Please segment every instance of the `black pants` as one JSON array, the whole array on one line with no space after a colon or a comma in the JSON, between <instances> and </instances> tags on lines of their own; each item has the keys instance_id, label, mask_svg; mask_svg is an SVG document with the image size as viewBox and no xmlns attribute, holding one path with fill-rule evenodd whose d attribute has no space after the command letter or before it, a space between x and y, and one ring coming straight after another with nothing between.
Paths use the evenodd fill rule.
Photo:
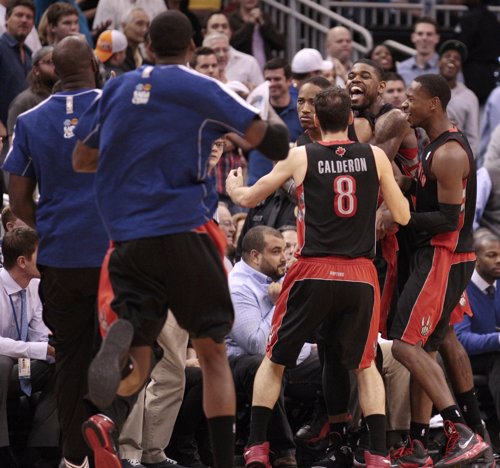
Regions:
<instances>
[{"instance_id":1,"label":"black pants","mask_svg":"<svg viewBox=\"0 0 500 468\"><path fill-rule=\"evenodd\" d=\"M478 355L469 356L471 363L473 374L488 375L488 386L494 402L497 418L500 422L500 352L496 352L494 353L486 353Z\"/></svg>"},{"instance_id":2,"label":"black pants","mask_svg":"<svg viewBox=\"0 0 500 468\"><path fill-rule=\"evenodd\" d=\"M40 360L31 360L31 374L30 381L33 393L42 392L35 409L33 422L28 441L28 447L58 447L60 431L57 419L56 402L54 388L54 377L55 365ZM0 354L0 447L8 446L9 442L7 418L7 400L18 398L24 394L20 388L18 373L17 359L6 356Z\"/></svg>"},{"instance_id":3,"label":"black pants","mask_svg":"<svg viewBox=\"0 0 500 468\"><path fill-rule=\"evenodd\" d=\"M56 356L56 386L57 406L62 433L63 456L74 460L92 455L82 436L82 423L97 411L84 401L87 390L87 375L89 365L96 351L98 342L96 306L99 275L99 268L62 269L49 267L40 267L42 274L40 289L41 298L44 306L43 315L44 321L53 333Z\"/></svg>"}]
</instances>

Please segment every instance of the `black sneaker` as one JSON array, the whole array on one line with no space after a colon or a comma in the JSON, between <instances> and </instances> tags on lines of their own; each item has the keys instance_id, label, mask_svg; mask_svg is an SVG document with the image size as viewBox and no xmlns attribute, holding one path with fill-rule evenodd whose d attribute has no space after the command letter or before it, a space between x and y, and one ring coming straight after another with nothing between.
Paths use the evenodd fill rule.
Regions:
<instances>
[{"instance_id":1,"label":"black sneaker","mask_svg":"<svg viewBox=\"0 0 500 468\"><path fill-rule=\"evenodd\" d=\"M404 446L396 450L391 453L391 467L409 468L428 467L432 467L433 463L432 459L420 440L414 440L409 438Z\"/></svg>"},{"instance_id":2,"label":"black sneaker","mask_svg":"<svg viewBox=\"0 0 500 468\"><path fill-rule=\"evenodd\" d=\"M110 326L98 353L91 363L89 368L88 379L89 397L93 404L102 409L109 407L112 403L116 395L117 390L123 377L122 373L124 369L129 361L129 350L132 340L134 332L132 324L128 321L119 319Z\"/></svg>"},{"instance_id":3,"label":"black sneaker","mask_svg":"<svg viewBox=\"0 0 500 468\"><path fill-rule=\"evenodd\" d=\"M472 430L463 424L459 423L455 424L448 420L444 422L444 429L447 439L445 452L442 458L435 464L436 468L445 468L450 467L477 459L488 449L488 444L485 443L480 436L475 434Z\"/></svg>"},{"instance_id":4,"label":"black sneaker","mask_svg":"<svg viewBox=\"0 0 500 468\"><path fill-rule=\"evenodd\" d=\"M326 438L329 433L329 426L327 414L325 412L321 412L315 409L310 420L305 423L295 434L295 442L299 444L314 444Z\"/></svg>"},{"instance_id":5,"label":"black sneaker","mask_svg":"<svg viewBox=\"0 0 500 468\"><path fill-rule=\"evenodd\" d=\"M325 457L319 461L312 463L311 468L351 468L353 464L353 455L352 451L350 447L346 445L336 447L332 446L328 448Z\"/></svg>"}]
</instances>

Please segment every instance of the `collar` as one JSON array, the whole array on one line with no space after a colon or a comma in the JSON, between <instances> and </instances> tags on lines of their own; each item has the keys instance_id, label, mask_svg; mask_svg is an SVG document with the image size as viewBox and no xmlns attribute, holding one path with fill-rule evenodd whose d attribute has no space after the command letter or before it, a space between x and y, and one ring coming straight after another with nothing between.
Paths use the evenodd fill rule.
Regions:
<instances>
[{"instance_id":1,"label":"collar","mask_svg":"<svg viewBox=\"0 0 500 468\"><path fill-rule=\"evenodd\" d=\"M473 275L472 273L471 281L480 289L482 293L487 294L486 289L491 285L481 277L477 271L478 270L474 270ZM494 282L493 286L496 287L496 285Z\"/></svg>"},{"instance_id":2,"label":"collar","mask_svg":"<svg viewBox=\"0 0 500 468\"><path fill-rule=\"evenodd\" d=\"M0 282L1 282L6 293L9 295L15 294L24 289L20 287L11 276L5 268L1 268L3 269L0 269Z\"/></svg>"},{"instance_id":3,"label":"collar","mask_svg":"<svg viewBox=\"0 0 500 468\"><path fill-rule=\"evenodd\" d=\"M3 35L4 40L5 40L10 47L17 47L20 43L12 36L6 32Z\"/></svg>"},{"instance_id":4,"label":"collar","mask_svg":"<svg viewBox=\"0 0 500 468\"><path fill-rule=\"evenodd\" d=\"M425 70L433 68L437 68L439 60L439 55L435 52L431 57L426 63L426 67L423 69ZM419 69L421 68L417 65L415 56L411 58L413 59L412 68L415 69Z\"/></svg>"},{"instance_id":5,"label":"collar","mask_svg":"<svg viewBox=\"0 0 500 468\"><path fill-rule=\"evenodd\" d=\"M241 263L241 268L243 273L244 273L255 280L259 283L262 284L267 285L273 282L271 278L264 274L256 270L245 262L246 261L242 260L238 263Z\"/></svg>"}]
</instances>

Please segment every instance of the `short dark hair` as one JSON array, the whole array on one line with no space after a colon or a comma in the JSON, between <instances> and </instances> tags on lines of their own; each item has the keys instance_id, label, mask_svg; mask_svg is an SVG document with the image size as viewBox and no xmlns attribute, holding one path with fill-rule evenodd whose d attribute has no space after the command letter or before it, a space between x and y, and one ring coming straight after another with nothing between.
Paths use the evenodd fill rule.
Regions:
<instances>
[{"instance_id":1,"label":"short dark hair","mask_svg":"<svg viewBox=\"0 0 500 468\"><path fill-rule=\"evenodd\" d=\"M368 65L374 69L380 81L382 81L384 77L384 71L380 65L378 63L371 59L366 58L362 58L354 62L353 66L359 63Z\"/></svg>"},{"instance_id":2,"label":"short dark hair","mask_svg":"<svg viewBox=\"0 0 500 468\"><path fill-rule=\"evenodd\" d=\"M331 82L326 78L325 77L320 75L316 75L309 78L304 81L301 86L303 86L307 84L311 84L318 87L322 89L325 89L331 86Z\"/></svg>"},{"instance_id":3,"label":"short dark hair","mask_svg":"<svg viewBox=\"0 0 500 468\"><path fill-rule=\"evenodd\" d=\"M413 32L415 32L416 28L417 25L422 23L434 25L436 32L438 32L438 24L433 18L426 16L423 17L420 17L415 20L413 27Z\"/></svg>"},{"instance_id":4,"label":"short dark hair","mask_svg":"<svg viewBox=\"0 0 500 468\"><path fill-rule=\"evenodd\" d=\"M322 130L334 132L343 130L347 128L351 111L351 100L348 92L344 89L337 86L331 86L317 93L314 99L315 112L318 118Z\"/></svg>"},{"instance_id":5,"label":"short dark hair","mask_svg":"<svg viewBox=\"0 0 500 468\"><path fill-rule=\"evenodd\" d=\"M6 205L2 210L0 215L3 228L6 233L8 231L7 224L8 223L17 219L18 219L16 215L13 212L9 205Z\"/></svg>"},{"instance_id":6,"label":"short dark hair","mask_svg":"<svg viewBox=\"0 0 500 468\"><path fill-rule=\"evenodd\" d=\"M243 239L242 244L242 256L243 260L247 260L249 257L251 251L254 250L261 252L265 249L265 238L264 240L265 234L280 238L284 238L278 230L268 226L263 225L254 227L247 231Z\"/></svg>"},{"instance_id":7,"label":"short dark hair","mask_svg":"<svg viewBox=\"0 0 500 468\"><path fill-rule=\"evenodd\" d=\"M216 10L211 12L203 18L202 26L205 30L207 26L210 19L215 15L221 15L225 16L228 21L229 27L231 30L231 24L230 24L228 16L224 11L220 10Z\"/></svg>"},{"instance_id":8,"label":"short dark hair","mask_svg":"<svg viewBox=\"0 0 500 468\"><path fill-rule=\"evenodd\" d=\"M2 251L4 259L4 266L6 270L12 269L16 265L17 259L21 256L23 256L30 260L38 245L38 235L33 229L26 227L18 227L6 233L3 238L2 247Z\"/></svg>"},{"instance_id":9,"label":"short dark hair","mask_svg":"<svg viewBox=\"0 0 500 468\"><path fill-rule=\"evenodd\" d=\"M36 11L35 6L32 0L14 0L7 6L5 14L5 19L8 19L11 15L15 7L22 6L29 8L33 11L33 15L35 15Z\"/></svg>"},{"instance_id":10,"label":"short dark hair","mask_svg":"<svg viewBox=\"0 0 500 468\"><path fill-rule=\"evenodd\" d=\"M476 253L480 249L482 244L487 241L490 242L500 242L500 238L490 230L487 228L478 228L474 233L474 246Z\"/></svg>"},{"instance_id":11,"label":"short dark hair","mask_svg":"<svg viewBox=\"0 0 500 468\"><path fill-rule=\"evenodd\" d=\"M282 225L284 226L280 226L278 229L279 232L282 233L286 231L293 231L297 232L297 228L296 225Z\"/></svg>"},{"instance_id":12,"label":"short dark hair","mask_svg":"<svg viewBox=\"0 0 500 468\"><path fill-rule=\"evenodd\" d=\"M402 81L406 86L404 78L398 73L394 72L385 72L383 77L383 81Z\"/></svg>"},{"instance_id":13,"label":"short dark hair","mask_svg":"<svg viewBox=\"0 0 500 468\"><path fill-rule=\"evenodd\" d=\"M47 21L49 25L53 26L57 26L58 22L62 17L70 15L74 15L78 16L78 12L76 8L72 5L68 3L60 2L56 2L49 6L47 10Z\"/></svg>"},{"instance_id":14,"label":"short dark hair","mask_svg":"<svg viewBox=\"0 0 500 468\"><path fill-rule=\"evenodd\" d=\"M193 36L193 31L191 23L187 16L179 11L173 10L168 10L157 15L153 20L150 27L151 46L156 55L160 57L174 57L183 54L188 48Z\"/></svg>"},{"instance_id":15,"label":"short dark hair","mask_svg":"<svg viewBox=\"0 0 500 468\"><path fill-rule=\"evenodd\" d=\"M196 48L193 53L189 62L189 64L191 68L195 68L197 64L198 57L201 56L216 55L214 50L212 48L204 46L203 46Z\"/></svg>"},{"instance_id":16,"label":"short dark hair","mask_svg":"<svg viewBox=\"0 0 500 468\"><path fill-rule=\"evenodd\" d=\"M283 68L285 77L286 79L290 79L292 77L292 73L290 64L287 60L283 58L278 57L276 58L271 59L265 63L263 71L264 70L275 70Z\"/></svg>"},{"instance_id":17,"label":"short dark hair","mask_svg":"<svg viewBox=\"0 0 500 468\"><path fill-rule=\"evenodd\" d=\"M440 75L436 74L426 74L417 76L414 80L415 82L420 83L421 86L431 98L436 97L440 99L442 109L445 110L451 98L451 90L448 84L444 78Z\"/></svg>"}]
</instances>

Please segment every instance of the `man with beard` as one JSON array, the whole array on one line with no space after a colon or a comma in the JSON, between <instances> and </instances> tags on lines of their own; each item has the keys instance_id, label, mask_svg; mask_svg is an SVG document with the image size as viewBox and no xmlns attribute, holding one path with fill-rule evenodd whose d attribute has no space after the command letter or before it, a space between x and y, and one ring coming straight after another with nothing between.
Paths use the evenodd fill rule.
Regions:
<instances>
[{"instance_id":1,"label":"man with beard","mask_svg":"<svg viewBox=\"0 0 500 468\"><path fill-rule=\"evenodd\" d=\"M248 231L243 240L242 260L235 265L229 276L229 285L235 312L235 322L226 342L229 360L235 380L237 392L246 394L250 401L256 372L263 359L276 303L281 287L280 280L286 271L285 240L278 230L265 226L256 226ZM286 467L296 466L293 434L288 421L284 405L284 389L280 393L277 404L274 408L268 432L272 451L274 455L273 466ZM321 385L321 368L316 351L312 351L310 343L305 343L297 360L297 366L287 371L284 378L301 383L293 385L302 387L301 394L310 395L313 400Z\"/></svg>"}]
</instances>

